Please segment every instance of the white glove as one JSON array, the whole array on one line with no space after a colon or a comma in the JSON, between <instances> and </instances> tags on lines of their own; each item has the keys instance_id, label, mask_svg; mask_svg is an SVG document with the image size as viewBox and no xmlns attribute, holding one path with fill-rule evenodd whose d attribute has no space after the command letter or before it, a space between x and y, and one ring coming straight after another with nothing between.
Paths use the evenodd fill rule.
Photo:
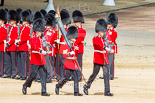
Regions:
<instances>
[{"instance_id":1,"label":"white glove","mask_svg":"<svg viewBox=\"0 0 155 103\"><path fill-rule=\"evenodd\" d=\"M69 52L69 55L75 55L75 53L76 52L73 51Z\"/></svg>"},{"instance_id":2,"label":"white glove","mask_svg":"<svg viewBox=\"0 0 155 103\"><path fill-rule=\"evenodd\" d=\"M59 44L60 42L60 40L58 39L54 41Z\"/></svg>"}]
</instances>

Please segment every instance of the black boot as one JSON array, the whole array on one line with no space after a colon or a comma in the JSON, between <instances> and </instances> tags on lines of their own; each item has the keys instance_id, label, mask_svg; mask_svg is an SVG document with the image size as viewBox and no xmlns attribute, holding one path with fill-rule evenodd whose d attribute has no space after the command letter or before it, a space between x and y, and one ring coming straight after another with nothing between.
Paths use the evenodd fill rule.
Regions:
<instances>
[{"instance_id":1,"label":"black boot","mask_svg":"<svg viewBox=\"0 0 155 103\"><path fill-rule=\"evenodd\" d=\"M113 93L107 92L105 92L104 95L107 96L113 96Z\"/></svg>"},{"instance_id":2,"label":"black boot","mask_svg":"<svg viewBox=\"0 0 155 103\"><path fill-rule=\"evenodd\" d=\"M27 94L27 87L23 85L23 86L22 90L23 94Z\"/></svg>"},{"instance_id":3,"label":"black boot","mask_svg":"<svg viewBox=\"0 0 155 103\"><path fill-rule=\"evenodd\" d=\"M79 93L74 93L74 96L83 96L83 94Z\"/></svg>"},{"instance_id":4,"label":"black boot","mask_svg":"<svg viewBox=\"0 0 155 103\"><path fill-rule=\"evenodd\" d=\"M83 91L87 96L88 94L88 89L86 85L86 83L83 87Z\"/></svg>"},{"instance_id":5,"label":"black boot","mask_svg":"<svg viewBox=\"0 0 155 103\"><path fill-rule=\"evenodd\" d=\"M46 92L42 92L41 95L44 96L50 96L50 94Z\"/></svg>"},{"instance_id":6,"label":"black boot","mask_svg":"<svg viewBox=\"0 0 155 103\"><path fill-rule=\"evenodd\" d=\"M11 78L11 76L5 75L3 75L2 78Z\"/></svg>"},{"instance_id":7,"label":"black boot","mask_svg":"<svg viewBox=\"0 0 155 103\"><path fill-rule=\"evenodd\" d=\"M59 94L59 89L56 84L55 92L58 96Z\"/></svg>"}]
</instances>

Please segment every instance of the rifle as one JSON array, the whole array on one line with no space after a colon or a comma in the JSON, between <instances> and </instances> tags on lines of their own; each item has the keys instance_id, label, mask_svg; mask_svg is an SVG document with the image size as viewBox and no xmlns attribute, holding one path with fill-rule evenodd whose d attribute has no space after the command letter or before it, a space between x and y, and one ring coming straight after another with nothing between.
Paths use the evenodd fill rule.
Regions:
<instances>
[{"instance_id":1,"label":"rifle","mask_svg":"<svg viewBox=\"0 0 155 103\"><path fill-rule=\"evenodd\" d=\"M19 25L18 28L18 40L20 40L20 26L22 25Z\"/></svg>"}]
</instances>

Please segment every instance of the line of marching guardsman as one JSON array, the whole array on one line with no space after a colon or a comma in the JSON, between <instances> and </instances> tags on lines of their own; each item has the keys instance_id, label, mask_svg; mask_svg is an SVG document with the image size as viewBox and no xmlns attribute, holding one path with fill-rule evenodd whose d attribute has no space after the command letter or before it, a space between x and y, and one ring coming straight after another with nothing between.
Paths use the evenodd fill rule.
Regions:
<instances>
[{"instance_id":1,"label":"line of marching guardsman","mask_svg":"<svg viewBox=\"0 0 155 103\"><path fill-rule=\"evenodd\" d=\"M52 10L47 13L46 11L42 9L33 13L30 9L26 10L19 9L16 10L0 9L0 77L4 78L8 78L26 80L23 86L22 92L25 94L27 93L27 87L31 86L33 80L40 81L42 85L41 92L42 96L47 96L51 95L46 92L46 83L51 81L53 79L57 79L58 83L55 89L56 94L59 94L59 89L70 79L74 80L74 96L83 96L79 91L79 87L78 83L82 78L82 61L84 50L86 31L82 26L85 21L82 13L78 10L73 11L72 15L74 26L71 26L71 17L69 13L65 8L60 11L60 16L64 27L67 33L66 37L70 42L73 48L69 48L66 42L64 37L61 33L56 20L55 16L56 12ZM97 20L95 30L98 35L93 38L94 54L94 68L93 73L88 80L84 86L84 93L87 94L91 84L96 77L101 67L103 67L104 75L103 73L105 84L105 95L112 96L112 93L110 93L109 76L109 64L111 65L110 68L110 78L114 79L114 55L117 51L117 46L115 41L117 37L117 32L113 29L117 27L118 19L115 13L110 13L108 16L107 22L103 19ZM103 37L105 33L110 45L110 46L105 45L106 40Z\"/></svg>"}]
</instances>

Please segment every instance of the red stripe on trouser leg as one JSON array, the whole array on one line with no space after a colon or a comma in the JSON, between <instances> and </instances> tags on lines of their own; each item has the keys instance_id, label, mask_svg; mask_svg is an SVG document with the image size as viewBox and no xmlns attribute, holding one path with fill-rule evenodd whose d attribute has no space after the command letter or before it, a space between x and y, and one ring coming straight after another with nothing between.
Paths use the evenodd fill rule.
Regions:
<instances>
[{"instance_id":1,"label":"red stripe on trouser leg","mask_svg":"<svg viewBox=\"0 0 155 103\"><path fill-rule=\"evenodd\" d=\"M26 66L26 62L27 54L25 51L25 78L26 76L27 72L26 74L27 70L26 72L27 69Z\"/></svg>"},{"instance_id":2,"label":"red stripe on trouser leg","mask_svg":"<svg viewBox=\"0 0 155 103\"><path fill-rule=\"evenodd\" d=\"M3 51L2 53L2 59L1 70L1 75L3 75Z\"/></svg>"}]
</instances>

